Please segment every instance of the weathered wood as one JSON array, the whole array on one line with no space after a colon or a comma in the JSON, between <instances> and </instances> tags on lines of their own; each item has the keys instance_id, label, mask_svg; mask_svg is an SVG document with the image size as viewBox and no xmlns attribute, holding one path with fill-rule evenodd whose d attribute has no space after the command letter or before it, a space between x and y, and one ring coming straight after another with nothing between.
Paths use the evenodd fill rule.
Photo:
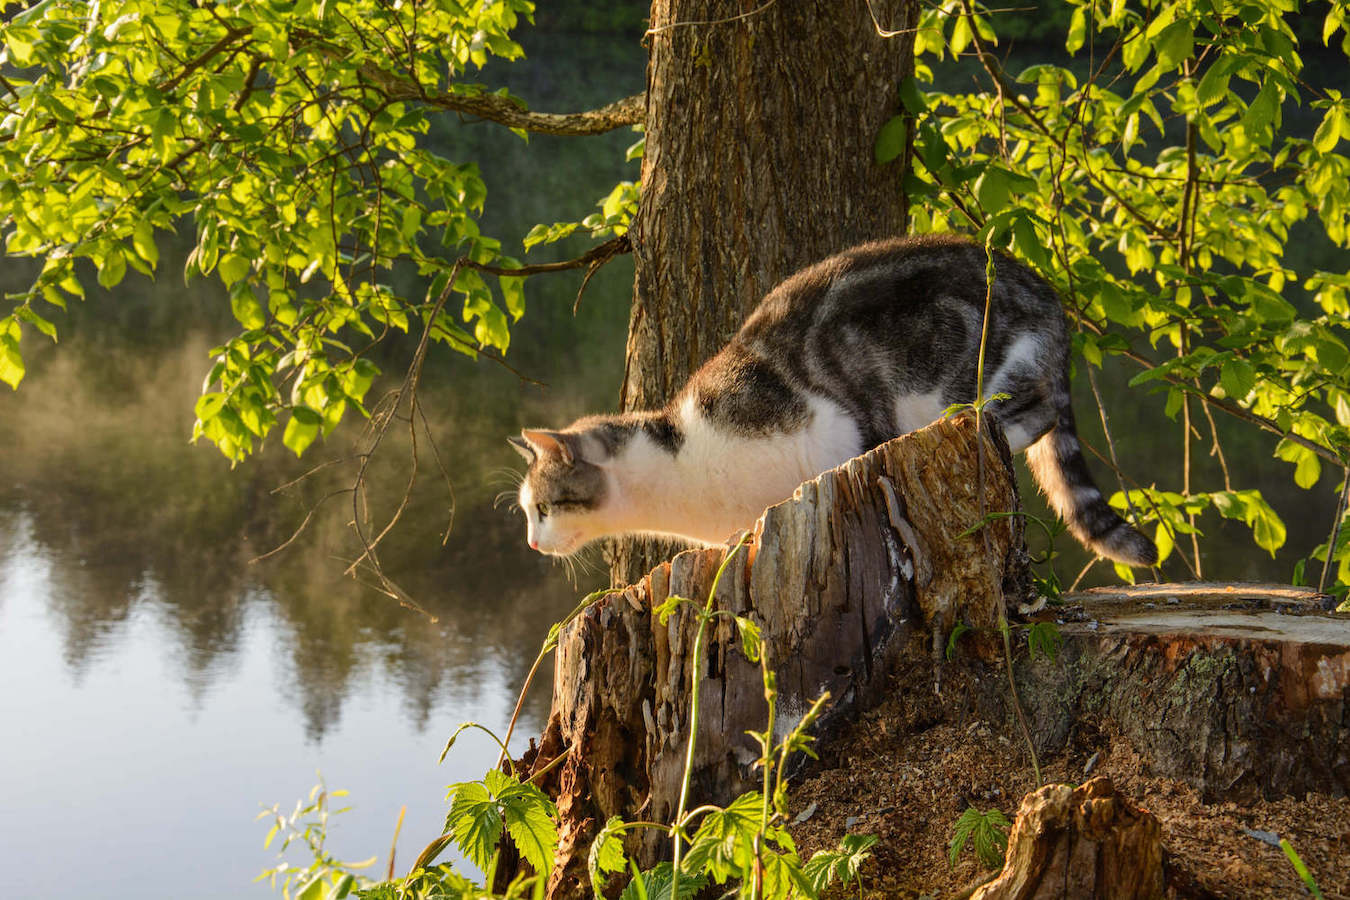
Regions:
<instances>
[{"instance_id":1,"label":"weathered wood","mask_svg":"<svg viewBox=\"0 0 1350 900\"><path fill-rule=\"evenodd\" d=\"M778 684L780 721L787 727L825 690L833 699L820 730L877 700L894 653L912 628L943 636L959 618L992 630L1003 593L1024 597L1029 579L1020 517L996 519L979 533L963 534L989 511L1013 511L1018 505L1007 448L1000 435L977 438L974 420L967 418L942 422L895 440L802 485L793 498L766 511L746 548L737 552L719 585L716 606L756 620ZM650 611L672 595L704 600L726 551L711 549L683 552L638 583L597 603L562 632L558 651L552 712L544 744L569 753L556 784L561 822L561 848L550 886L550 897L582 896L588 889L584 868L590 840L609 815L668 822L674 818L688 738L690 659L698 617L684 606L662 627ZM702 708L691 787L693 804L728 801L755 783L748 767L757 754L745 730L763 728L767 714L759 669L743 657L731 623L724 618L709 633L706 668L697 679ZM650 830L634 839L631 849L650 864L666 845ZM540 753L535 766L545 765L553 754Z\"/></svg>"},{"instance_id":2,"label":"weathered wood","mask_svg":"<svg viewBox=\"0 0 1350 900\"><path fill-rule=\"evenodd\" d=\"M1005 867L996 879L975 891L970 900L1155 900L1162 897L1164 886L1160 822L1151 814L1133 806L1117 794L1109 779L1096 778L1076 789L1064 784L1049 785L1025 796L1010 835Z\"/></svg>"},{"instance_id":3,"label":"weathered wood","mask_svg":"<svg viewBox=\"0 0 1350 900\"><path fill-rule=\"evenodd\" d=\"M1018 685L1040 749L1051 753L1065 745L1074 729L1085 723L1103 724L1122 736L1150 760L1153 773L1181 779L1196 788L1206 800L1300 795L1310 790L1343 796L1350 792L1350 620L1325 613L1315 592L1261 585L1152 585L1071 595L1070 600L1084 603L1079 613L1060 627L1066 643L1055 666L1023 659L1017 667Z\"/></svg>"}]
</instances>

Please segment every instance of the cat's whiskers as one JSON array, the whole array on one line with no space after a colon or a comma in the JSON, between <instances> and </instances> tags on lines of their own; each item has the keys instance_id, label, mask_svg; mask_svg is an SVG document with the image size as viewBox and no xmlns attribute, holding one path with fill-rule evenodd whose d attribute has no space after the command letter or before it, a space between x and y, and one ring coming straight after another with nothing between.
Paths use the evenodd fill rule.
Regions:
<instances>
[{"instance_id":1,"label":"cat's whiskers","mask_svg":"<svg viewBox=\"0 0 1350 900\"><path fill-rule=\"evenodd\" d=\"M602 568L598 561L590 558L587 554L588 547L583 547L567 555L553 557L556 564L560 564L565 570L569 582L574 589L579 588L582 576L601 573Z\"/></svg>"},{"instance_id":2,"label":"cat's whiskers","mask_svg":"<svg viewBox=\"0 0 1350 900\"><path fill-rule=\"evenodd\" d=\"M518 489L526 474L509 467L502 467L493 470L486 476L485 481L489 485L507 484L513 490Z\"/></svg>"}]
</instances>

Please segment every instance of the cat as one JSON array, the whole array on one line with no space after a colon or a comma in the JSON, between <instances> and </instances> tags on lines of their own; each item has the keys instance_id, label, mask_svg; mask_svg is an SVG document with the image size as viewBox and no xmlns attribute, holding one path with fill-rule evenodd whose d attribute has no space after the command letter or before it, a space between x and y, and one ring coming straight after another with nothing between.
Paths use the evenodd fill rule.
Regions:
<instances>
[{"instance_id":1,"label":"cat","mask_svg":"<svg viewBox=\"0 0 1350 900\"><path fill-rule=\"evenodd\" d=\"M663 410L585 417L561 430L525 429L510 441L530 464L518 491L531 549L566 557L590 541L606 536L637 534L672 537L714 546L751 527L765 508L791 496L799 484L898 435L930 424L951 405L973 401L986 290L984 247L958 236L923 236L885 240L857 246L796 273L771 290L724 349L702 366ZM1158 559L1155 545L1115 514L1092 479L1078 441L1070 402L1068 333L1059 296L1046 281L1008 256L997 254L985 360L985 395L1010 395L990 407L1014 451L1027 450L1028 466L1075 538L1096 553L1127 565L1150 566Z\"/></svg>"}]
</instances>

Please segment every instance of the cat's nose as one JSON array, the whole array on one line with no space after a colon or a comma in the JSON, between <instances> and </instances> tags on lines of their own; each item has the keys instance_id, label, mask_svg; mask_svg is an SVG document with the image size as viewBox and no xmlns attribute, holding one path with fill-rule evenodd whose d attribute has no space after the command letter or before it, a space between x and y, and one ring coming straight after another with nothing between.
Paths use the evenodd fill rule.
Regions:
<instances>
[{"instance_id":1,"label":"cat's nose","mask_svg":"<svg viewBox=\"0 0 1350 900\"><path fill-rule=\"evenodd\" d=\"M538 541L534 538L530 538L528 542L531 549L538 550Z\"/></svg>"}]
</instances>

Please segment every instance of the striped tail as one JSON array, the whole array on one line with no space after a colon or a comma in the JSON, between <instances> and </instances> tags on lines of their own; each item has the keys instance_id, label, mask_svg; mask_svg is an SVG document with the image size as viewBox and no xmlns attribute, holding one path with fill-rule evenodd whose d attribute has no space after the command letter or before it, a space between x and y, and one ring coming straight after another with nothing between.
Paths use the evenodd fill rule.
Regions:
<instances>
[{"instance_id":1,"label":"striped tail","mask_svg":"<svg viewBox=\"0 0 1350 900\"><path fill-rule=\"evenodd\" d=\"M1027 458L1030 469L1053 509L1066 523L1070 532L1089 549L1117 562L1132 566L1151 566L1157 562L1157 549L1153 542L1125 522L1110 506L1092 479L1077 438L1072 410L1065 405L1060 408L1055 426L1027 449Z\"/></svg>"}]
</instances>

